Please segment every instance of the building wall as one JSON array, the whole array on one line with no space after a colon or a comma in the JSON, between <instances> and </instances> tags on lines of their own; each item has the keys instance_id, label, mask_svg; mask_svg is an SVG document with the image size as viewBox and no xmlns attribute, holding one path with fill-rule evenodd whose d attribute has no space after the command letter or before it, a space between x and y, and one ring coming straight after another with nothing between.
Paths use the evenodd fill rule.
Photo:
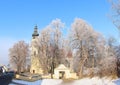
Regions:
<instances>
[{"instance_id":1,"label":"building wall","mask_svg":"<svg viewBox=\"0 0 120 85\"><path fill-rule=\"evenodd\" d=\"M72 73L70 69L66 67L62 64L60 64L54 71L54 78L59 79L61 76L62 72L65 73L62 75L65 75L61 77L63 78L68 79L72 78L73 79L78 79L77 75L75 75L77 74L73 72Z\"/></svg>"},{"instance_id":2,"label":"building wall","mask_svg":"<svg viewBox=\"0 0 120 85\"><path fill-rule=\"evenodd\" d=\"M43 71L41 67L39 59L37 55L38 55L38 51L36 47L35 48L34 44L38 39L38 37L34 37L36 38L32 39L31 46L31 65L30 72L32 73L36 73L43 74Z\"/></svg>"},{"instance_id":3,"label":"building wall","mask_svg":"<svg viewBox=\"0 0 120 85\"><path fill-rule=\"evenodd\" d=\"M59 79L60 75L59 72L61 71L65 72L64 77L65 78L70 78L70 70L55 70L54 74L54 78Z\"/></svg>"}]
</instances>

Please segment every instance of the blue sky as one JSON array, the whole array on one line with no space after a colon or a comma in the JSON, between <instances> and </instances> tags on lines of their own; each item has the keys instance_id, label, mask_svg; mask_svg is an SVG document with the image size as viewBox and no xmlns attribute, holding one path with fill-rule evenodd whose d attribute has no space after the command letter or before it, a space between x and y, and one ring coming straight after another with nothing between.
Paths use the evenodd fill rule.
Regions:
<instances>
[{"instance_id":1,"label":"blue sky","mask_svg":"<svg viewBox=\"0 0 120 85\"><path fill-rule=\"evenodd\" d=\"M31 36L35 25L37 24L39 29L41 29L45 27L47 25L53 20L57 18L61 19L61 21L65 23L66 27L66 28L70 28L71 24L74 20L76 18L81 18L85 20L90 24L92 25L95 30L101 33L106 37L110 36L114 36L118 38L118 33L116 28L113 24L109 17L111 11L110 6L110 5L108 2L108 0L0 0L0 43L0 63L4 63L2 64L8 63L8 50L13 44L19 40L24 40L28 42L31 40Z\"/></svg>"}]
</instances>

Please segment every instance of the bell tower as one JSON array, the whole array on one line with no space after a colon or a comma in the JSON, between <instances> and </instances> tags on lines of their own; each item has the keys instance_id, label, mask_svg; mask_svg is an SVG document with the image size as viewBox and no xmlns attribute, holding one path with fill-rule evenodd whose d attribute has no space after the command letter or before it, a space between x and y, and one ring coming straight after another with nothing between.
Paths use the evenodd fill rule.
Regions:
<instances>
[{"instance_id":1,"label":"bell tower","mask_svg":"<svg viewBox=\"0 0 120 85\"><path fill-rule=\"evenodd\" d=\"M42 71L39 59L38 53L38 49L39 48L35 47L36 42L40 42L38 41L39 39L39 35L37 26L35 26L34 29L34 31L32 35L31 48L31 65L30 72L32 73L36 73L43 74L43 71Z\"/></svg>"},{"instance_id":2,"label":"bell tower","mask_svg":"<svg viewBox=\"0 0 120 85\"><path fill-rule=\"evenodd\" d=\"M32 38L34 39L39 36L37 25L34 27L34 33L33 31Z\"/></svg>"}]
</instances>

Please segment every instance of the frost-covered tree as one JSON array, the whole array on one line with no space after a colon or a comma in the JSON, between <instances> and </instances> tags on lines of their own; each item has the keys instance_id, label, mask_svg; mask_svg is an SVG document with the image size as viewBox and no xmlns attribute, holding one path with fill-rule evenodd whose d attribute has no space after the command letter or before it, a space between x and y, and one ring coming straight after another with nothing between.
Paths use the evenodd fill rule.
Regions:
<instances>
[{"instance_id":1,"label":"frost-covered tree","mask_svg":"<svg viewBox=\"0 0 120 85\"><path fill-rule=\"evenodd\" d=\"M93 29L87 22L81 19L77 18L77 20L76 18L72 24L70 35L70 42L72 49L76 51L76 55L74 56L74 60L75 64L74 62L75 71L80 75L78 76L82 76L85 68L89 68L89 70L92 70L88 73L94 73L94 69L100 61L100 57L103 56L104 48L104 38L101 36L103 35L101 35L95 31Z\"/></svg>"},{"instance_id":2,"label":"frost-covered tree","mask_svg":"<svg viewBox=\"0 0 120 85\"><path fill-rule=\"evenodd\" d=\"M111 15L112 15L112 19L113 23L117 28L120 34L120 0L110 0L112 12ZM120 74L120 63L119 52L118 54L119 50L118 52L119 46L120 45L116 46L116 50L117 60L117 69L118 77L120 77L119 72Z\"/></svg>"},{"instance_id":3,"label":"frost-covered tree","mask_svg":"<svg viewBox=\"0 0 120 85\"><path fill-rule=\"evenodd\" d=\"M102 72L100 72L102 76L104 76L109 75L107 76L113 75L117 75L117 57L116 52L115 48L116 50L115 42L116 42L114 38L113 37L109 37L109 39L108 39L106 44L105 47L106 50L105 51L106 54L104 58L102 59L101 64L101 65L100 69L101 67L100 71Z\"/></svg>"},{"instance_id":4,"label":"frost-covered tree","mask_svg":"<svg viewBox=\"0 0 120 85\"><path fill-rule=\"evenodd\" d=\"M20 41L16 43L13 45L14 46L10 48L9 51L9 55L10 59L9 57L10 61L10 64L15 68L16 68L18 73L20 73L20 72L25 70L26 67L27 57L29 57L29 46L26 42L25 44L25 41Z\"/></svg>"},{"instance_id":5,"label":"frost-covered tree","mask_svg":"<svg viewBox=\"0 0 120 85\"><path fill-rule=\"evenodd\" d=\"M120 0L110 0L112 11L111 16L112 14L112 19L113 23L118 29L120 32Z\"/></svg>"}]
</instances>

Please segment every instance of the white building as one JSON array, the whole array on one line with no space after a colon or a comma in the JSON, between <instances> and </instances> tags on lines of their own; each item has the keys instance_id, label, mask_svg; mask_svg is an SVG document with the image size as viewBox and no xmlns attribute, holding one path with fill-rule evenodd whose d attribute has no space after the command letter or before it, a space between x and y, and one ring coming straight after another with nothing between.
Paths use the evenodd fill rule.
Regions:
<instances>
[{"instance_id":1,"label":"white building","mask_svg":"<svg viewBox=\"0 0 120 85\"><path fill-rule=\"evenodd\" d=\"M63 78L67 79L71 78L74 79L78 79L77 75L76 74L76 73L71 72L71 70L63 65L64 64L60 64L57 68L54 69L54 78L59 79L63 79Z\"/></svg>"},{"instance_id":2,"label":"white building","mask_svg":"<svg viewBox=\"0 0 120 85\"><path fill-rule=\"evenodd\" d=\"M35 43L38 39L39 35L37 26L35 26L34 31L34 33L32 35L31 48L31 63L30 72L32 73L36 73L43 74L43 70L41 68L40 62L38 56L37 57L38 53L37 47L36 49L34 42Z\"/></svg>"}]
</instances>

